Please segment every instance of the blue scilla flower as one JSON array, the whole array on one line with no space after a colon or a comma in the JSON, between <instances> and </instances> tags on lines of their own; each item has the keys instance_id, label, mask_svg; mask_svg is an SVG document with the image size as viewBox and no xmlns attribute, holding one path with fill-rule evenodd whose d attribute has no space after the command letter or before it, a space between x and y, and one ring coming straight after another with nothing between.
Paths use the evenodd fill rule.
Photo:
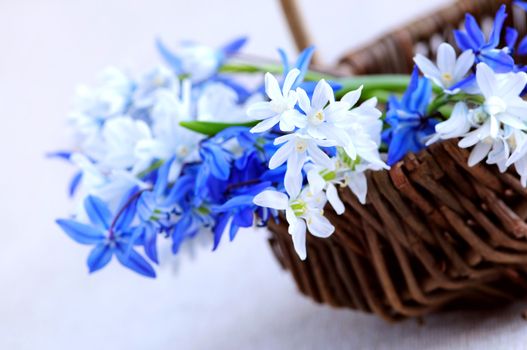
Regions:
<instances>
[{"instance_id":1,"label":"blue scilla flower","mask_svg":"<svg viewBox=\"0 0 527 350\"><path fill-rule=\"evenodd\" d=\"M506 6L502 5L496 14L493 28L488 40L475 19L472 15L466 13L465 26L465 31L455 30L454 36L458 46L462 51L471 50L475 53L477 63L484 62L497 72L501 73L510 72L514 67L514 61L507 50L502 50L498 49L500 42L500 38L504 23L507 16L506 11Z\"/></svg>"},{"instance_id":2,"label":"blue scilla flower","mask_svg":"<svg viewBox=\"0 0 527 350\"><path fill-rule=\"evenodd\" d=\"M426 78L420 78L417 67L415 67L413 71L410 83L407 90L400 101L394 96L389 97L386 120L390 127L384 131L382 136L383 140L388 146L388 157L387 164L392 165L399 161L409 152L417 152L424 148L428 136L434 133L437 120L426 115L427 110L432 94L432 83Z\"/></svg>"},{"instance_id":3,"label":"blue scilla flower","mask_svg":"<svg viewBox=\"0 0 527 350\"><path fill-rule=\"evenodd\" d=\"M157 242L157 236L162 232L168 233L172 225L171 218L175 210L175 190L173 186L169 191L169 174L175 159L173 158L163 163L157 174L152 191L146 191L141 194L137 202L137 216L140 223L134 231L131 240L131 246L137 243L143 245L145 253L150 260L157 264L158 263Z\"/></svg>"},{"instance_id":4,"label":"blue scilla flower","mask_svg":"<svg viewBox=\"0 0 527 350\"><path fill-rule=\"evenodd\" d=\"M273 184L269 181L262 181L261 176L267 169L266 163L262 162L261 156L256 149L248 149L238 158L234 162L230 177L226 189L227 201L219 206L213 206L212 211L218 215L216 224L214 228L214 245L213 249L216 249L226 228L230 225L229 232L229 237L232 241L240 228L252 227L254 219L254 212L260 218L262 223L268 222L269 214L268 209L256 206L253 202L254 197Z\"/></svg>"},{"instance_id":5,"label":"blue scilla flower","mask_svg":"<svg viewBox=\"0 0 527 350\"><path fill-rule=\"evenodd\" d=\"M94 272L106 266L111 260L114 255L122 265L144 276L152 278L156 276L155 272L150 264L134 249L130 249L129 244L131 233L134 229L131 224L135 216L135 206L133 202L127 203L112 222L112 215L106 204L99 197L89 196L84 200L84 206L90 221L91 225L85 224L75 220L69 219L61 219L57 220L57 224L75 241L81 244L90 245L95 245L90 253L87 261L88 267L90 272Z\"/></svg>"},{"instance_id":6,"label":"blue scilla flower","mask_svg":"<svg viewBox=\"0 0 527 350\"><path fill-rule=\"evenodd\" d=\"M298 86L305 90L310 97L311 97L318 82L316 81L304 81L304 79L310 64L315 50L315 46L310 46L302 51L297 58L294 65L291 65L289 59L287 55L283 49L278 49L283 67L283 80L289 71L294 68L298 69L300 73L294 82L291 89L296 89ZM328 82L335 92L343 86L337 82L331 81Z\"/></svg>"},{"instance_id":7,"label":"blue scilla flower","mask_svg":"<svg viewBox=\"0 0 527 350\"><path fill-rule=\"evenodd\" d=\"M173 53L159 38L156 43L159 52L162 57L175 73L179 75L188 75L194 84L198 84L214 77L225 60L237 53L247 42L247 38L240 37L217 49L208 47L197 43L186 42L182 44L177 53Z\"/></svg>"},{"instance_id":8,"label":"blue scilla flower","mask_svg":"<svg viewBox=\"0 0 527 350\"><path fill-rule=\"evenodd\" d=\"M214 177L210 176L205 183L200 185L204 191L200 192L197 183L197 179L201 164L186 165L182 171L182 175L178 178L171 192L171 198L178 207L179 217L177 222L170 228L169 233L172 238L172 250L175 255L178 252L181 245L185 240L193 238L204 228L210 228L215 224L215 219L210 208L210 202L218 198L213 198L212 194L217 194L223 191L224 185L221 181L217 181Z\"/></svg>"}]
</instances>

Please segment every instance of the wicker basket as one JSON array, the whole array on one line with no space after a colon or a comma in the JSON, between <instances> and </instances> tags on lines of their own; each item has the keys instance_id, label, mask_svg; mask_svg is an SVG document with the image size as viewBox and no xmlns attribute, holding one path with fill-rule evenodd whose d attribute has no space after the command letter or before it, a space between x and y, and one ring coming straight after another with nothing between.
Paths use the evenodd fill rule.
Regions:
<instances>
[{"instance_id":1,"label":"wicker basket","mask_svg":"<svg viewBox=\"0 0 527 350\"><path fill-rule=\"evenodd\" d=\"M348 210L340 217L328 208L327 212L337 231L328 240L309 236L307 241L308 259L303 263L296 255L285 223L270 223L272 249L283 267L291 272L300 291L320 303L372 312L390 321L406 317L416 317L445 308L489 308L527 295L527 190L522 187L515 172L500 174L495 166L480 165L467 167L468 151L459 148L453 140L434 145L418 154L409 154L389 171L369 172L367 205L362 206L348 189L341 189L340 194ZM415 48L426 49L433 55L437 38L451 40L451 33L463 20L465 12L471 12L479 19L492 18L502 2L510 6L512 1L483 0L473 1L461 1L385 36L373 44L345 56L338 66L356 74L393 73L410 73ZM516 12L508 18L522 31L521 23L526 24L524 14Z\"/></svg>"}]
</instances>

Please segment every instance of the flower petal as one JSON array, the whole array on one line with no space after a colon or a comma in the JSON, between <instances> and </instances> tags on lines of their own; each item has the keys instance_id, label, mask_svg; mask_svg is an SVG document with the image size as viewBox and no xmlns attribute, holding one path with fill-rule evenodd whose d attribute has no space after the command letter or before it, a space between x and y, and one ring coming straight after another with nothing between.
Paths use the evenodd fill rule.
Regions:
<instances>
[{"instance_id":1,"label":"flower petal","mask_svg":"<svg viewBox=\"0 0 527 350\"><path fill-rule=\"evenodd\" d=\"M123 246L119 246L116 250L116 256L120 263L124 266L128 268L137 273L146 277L155 278L156 274L154 270L150 264L138 253L133 249L129 250Z\"/></svg>"},{"instance_id":2,"label":"flower petal","mask_svg":"<svg viewBox=\"0 0 527 350\"><path fill-rule=\"evenodd\" d=\"M267 101L263 101L261 102L256 102L250 105L247 110L247 115L252 118L263 119L269 118L277 114L270 108L270 103Z\"/></svg>"},{"instance_id":3,"label":"flower petal","mask_svg":"<svg viewBox=\"0 0 527 350\"><path fill-rule=\"evenodd\" d=\"M343 214L345 211L345 207L338 194L337 188L333 184L329 184L327 187L326 191L326 195L329 202L332 206L336 213L339 215Z\"/></svg>"},{"instance_id":4,"label":"flower petal","mask_svg":"<svg viewBox=\"0 0 527 350\"><path fill-rule=\"evenodd\" d=\"M272 100L279 100L283 98L278 81L277 80L271 73L266 73L265 76L265 90L268 97Z\"/></svg>"},{"instance_id":5,"label":"flower petal","mask_svg":"<svg viewBox=\"0 0 527 350\"><path fill-rule=\"evenodd\" d=\"M90 274L101 269L107 265L111 260L113 253L113 251L108 244L100 243L94 248L92 250L89 255L87 262Z\"/></svg>"},{"instance_id":6,"label":"flower petal","mask_svg":"<svg viewBox=\"0 0 527 350\"><path fill-rule=\"evenodd\" d=\"M456 61L456 54L454 48L450 44L446 43L442 43L438 48L437 55L437 64L439 69L441 73L453 73L455 67Z\"/></svg>"},{"instance_id":7,"label":"flower petal","mask_svg":"<svg viewBox=\"0 0 527 350\"><path fill-rule=\"evenodd\" d=\"M254 197L253 202L256 205L267 208L271 208L279 210L286 210L289 206L289 199L287 195L281 192L273 190L265 190Z\"/></svg>"},{"instance_id":8,"label":"flower petal","mask_svg":"<svg viewBox=\"0 0 527 350\"><path fill-rule=\"evenodd\" d=\"M295 224L290 224L289 228L289 232L292 236L294 247L297 254L301 260L305 260L307 256L306 241L306 223L302 220L296 220Z\"/></svg>"},{"instance_id":9,"label":"flower petal","mask_svg":"<svg viewBox=\"0 0 527 350\"><path fill-rule=\"evenodd\" d=\"M307 225L310 233L315 236L322 238L326 238L332 235L335 230L335 228L330 222L327 218L317 212L316 214L310 215L307 219Z\"/></svg>"},{"instance_id":10,"label":"flower petal","mask_svg":"<svg viewBox=\"0 0 527 350\"><path fill-rule=\"evenodd\" d=\"M291 198L296 198L299 194L301 190L303 181L302 170L303 165L305 161L305 154L299 154L294 152L292 156L289 160L286 172L284 178L284 185L287 192Z\"/></svg>"},{"instance_id":11,"label":"flower petal","mask_svg":"<svg viewBox=\"0 0 527 350\"><path fill-rule=\"evenodd\" d=\"M349 92L344 95L341 99L341 101L343 101L349 104L349 108L351 108L357 103L360 98L363 89L363 85L362 85L357 89Z\"/></svg>"},{"instance_id":12,"label":"flower petal","mask_svg":"<svg viewBox=\"0 0 527 350\"><path fill-rule=\"evenodd\" d=\"M494 96L497 84L497 80L495 74L492 70L487 64L483 63L479 63L477 66L476 75L476 79L479 87L482 93L486 98Z\"/></svg>"},{"instance_id":13,"label":"flower petal","mask_svg":"<svg viewBox=\"0 0 527 350\"><path fill-rule=\"evenodd\" d=\"M333 96L333 92L331 86L322 78L317 84L313 93L311 103L312 109L316 111L321 110L325 107L327 103L331 100Z\"/></svg>"},{"instance_id":14,"label":"flower petal","mask_svg":"<svg viewBox=\"0 0 527 350\"><path fill-rule=\"evenodd\" d=\"M106 238L102 231L91 226L77 222L78 221L64 219L60 219L56 221L63 230L68 236L78 243L87 245L96 244L101 242Z\"/></svg>"},{"instance_id":15,"label":"flower petal","mask_svg":"<svg viewBox=\"0 0 527 350\"><path fill-rule=\"evenodd\" d=\"M491 143L484 142L480 142L476 144L476 145L473 149L469 157L468 161L468 165L471 167L476 165L477 164L486 157L491 149L492 145Z\"/></svg>"},{"instance_id":16,"label":"flower petal","mask_svg":"<svg viewBox=\"0 0 527 350\"><path fill-rule=\"evenodd\" d=\"M283 95L285 96L288 94L292 87L295 81L300 74L300 71L296 68L294 68L288 73L284 81L282 91Z\"/></svg>"},{"instance_id":17,"label":"flower petal","mask_svg":"<svg viewBox=\"0 0 527 350\"><path fill-rule=\"evenodd\" d=\"M455 65L453 75L456 82L457 82L464 78L469 71L473 65L475 60L475 56L472 50L465 50L459 57Z\"/></svg>"},{"instance_id":18,"label":"flower petal","mask_svg":"<svg viewBox=\"0 0 527 350\"><path fill-rule=\"evenodd\" d=\"M319 172L319 171L315 168L308 171L307 176L308 182L310 187L310 191L315 194L316 193L318 193L323 190L326 185L326 182Z\"/></svg>"},{"instance_id":19,"label":"flower petal","mask_svg":"<svg viewBox=\"0 0 527 350\"><path fill-rule=\"evenodd\" d=\"M365 174L362 172L354 172L349 174L348 181L348 185L350 189L357 197L362 204L366 204L367 188L367 180Z\"/></svg>"},{"instance_id":20,"label":"flower petal","mask_svg":"<svg viewBox=\"0 0 527 350\"><path fill-rule=\"evenodd\" d=\"M276 116L266 119L263 120L258 124L252 128L250 130L251 133L261 133L269 130L275 126L280 120L280 115L276 115Z\"/></svg>"},{"instance_id":21,"label":"flower petal","mask_svg":"<svg viewBox=\"0 0 527 350\"><path fill-rule=\"evenodd\" d=\"M273 170L277 168L286 162L290 156L292 151L294 153L293 146L294 148L293 141L290 141L285 144L279 148L277 150L273 155L269 161L269 169Z\"/></svg>"},{"instance_id":22,"label":"flower petal","mask_svg":"<svg viewBox=\"0 0 527 350\"><path fill-rule=\"evenodd\" d=\"M90 195L85 198L84 203L84 207L89 218L93 225L106 229L110 228L111 218L111 213L107 206L100 198Z\"/></svg>"},{"instance_id":23,"label":"flower petal","mask_svg":"<svg viewBox=\"0 0 527 350\"><path fill-rule=\"evenodd\" d=\"M332 169L334 168L334 164L330 157L324 152L315 144L311 142L309 142L307 147L309 156L311 157L314 163L326 169Z\"/></svg>"}]
</instances>

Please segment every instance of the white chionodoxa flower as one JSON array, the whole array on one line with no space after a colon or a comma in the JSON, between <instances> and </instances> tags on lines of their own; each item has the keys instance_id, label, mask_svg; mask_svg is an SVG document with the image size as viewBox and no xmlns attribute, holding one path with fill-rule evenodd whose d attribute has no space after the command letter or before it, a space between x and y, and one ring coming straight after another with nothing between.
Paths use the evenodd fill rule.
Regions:
<instances>
[{"instance_id":1,"label":"white chionodoxa flower","mask_svg":"<svg viewBox=\"0 0 527 350\"><path fill-rule=\"evenodd\" d=\"M357 107L353 108L361 96L362 87L348 93L339 101L335 101L333 90L325 80L321 80L316 86L311 101L304 90L300 88L297 89L300 109L306 114L306 118L299 126L306 134L316 139L332 141L336 145L342 147L353 160L359 157L387 168L380 158L378 150L382 128L381 113L376 107L377 99L370 99Z\"/></svg>"},{"instance_id":2,"label":"white chionodoxa flower","mask_svg":"<svg viewBox=\"0 0 527 350\"><path fill-rule=\"evenodd\" d=\"M469 113L469 118L475 129L465 134L459 143L459 147L466 148L474 146L469 159L469 165L473 166L491 154L490 163L505 164L510 153L509 140L516 130L527 130L527 103L520 96L527 83L527 74L523 72L515 73L497 74L484 63L477 64L476 78L478 86L484 98L483 105ZM504 170L503 165L500 170Z\"/></svg>"},{"instance_id":3,"label":"white chionodoxa flower","mask_svg":"<svg viewBox=\"0 0 527 350\"><path fill-rule=\"evenodd\" d=\"M474 64L475 56L471 49L464 52L457 59L454 48L449 43L443 43L438 47L437 54L437 59L435 64L423 55L418 54L414 57L414 61L424 76L430 79L448 93L456 93L457 89L453 91L450 90L451 87L462 80L463 80Z\"/></svg>"},{"instance_id":4,"label":"white chionodoxa flower","mask_svg":"<svg viewBox=\"0 0 527 350\"><path fill-rule=\"evenodd\" d=\"M381 141L382 122L380 118L382 114L376 107L377 99L371 99L354 108L361 95L362 87L348 93L339 101L335 101L333 91L327 82L323 80L317 84L311 102L303 89L297 89L300 107L306 114L307 118L302 130L315 139L333 142L337 147L337 156L332 160L333 166L329 167L323 163L315 161L308 165L308 181L312 191L316 193L321 190L325 190L328 200L338 214L342 214L345 207L338 196L337 186L348 186L361 202L365 204L367 189L367 180L364 172L369 169L377 170L390 168L382 160L378 149Z\"/></svg>"},{"instance_id":5,"label":"white chionodoxa flower","mask_svg":"<svg viewBox=\"0 0 527 350\"><path fill-rule=\"evenodd\" d=\"M196 103L196 113L198 121L210 121L215 122L219 121L227 123L234 122L240 122L247 121L247 115L246 111L248 106L263 100L263 96L257 93L252 95L242 104L239 102L239 98L237 92L229 86L219 82L213 82L206 85L201 91Z\"/></svg>"},{"instance_id":6,"label":"white chionodoxa flower","mask_svg":"<svg viewBox=\"0 0 527 350\"><path fill-rule=\"evenodd\" d=\"M310 158L315 164L320 164L326 168L333 168L333 163L330 157L318 147L327 147L336 146L333 141L315 139L308 135L300 132L290 134L281 136L275 139L274 144L277 145L283 144L270 159L269 164L269 169L276 169L287 161L287 168L284 180L284 184L287 192L292 196L297 196L301 189L303 177L301 173L304 165Z\"/></svg>"},{"instance_id":7,"label":"white chionodoxa flower","mask_svg":"<svg viewBox=\"0 0 527 350\"><path fill-rule=\"evenodd\" d=\"M255 196L253 202L259 206L284 211L289 225L288 231L292 236L294 247L299 257L303 260L307 258L306 243L306 228L314 236L322 238L327 238L334 232L335 228L323 214L323 209L326 203L326 198L323 191L313 195L307 187L299 195L290 197L284 193L273 190L266 190Z\"/></svg>"},{"instance_id":8,"label":"white chionodoxa flower","mask_svg":"<svg viewBox=\"0 0 527 350\"><path fill-rule=\"evenodd\" d=\"M108 67L99 75L97 85L93 87L81 85L77 88L76 93L73 111L69 116L69 122L74 131L74 136L78 146L81 151L90 157L96 159L103 157L106 150L105 149L101 133L102 127L107 120L121 116L125 113L133 92L134 84L131 78L121 70L113 67Z\"/></svg>"},{"instance_id":9,"label":"white chionodoxa flower","mask_svg":"<svg viewBox=\"0 0 527 350\"><path fill-rule=\"evenodd\" d=\"M151 161L155 159L168 159L174 156L177 158L174 164L174 174L178 175L183 162L196 158L199 142L203 137L181 126L180 122L195 119L193 113L192 95L191 84L189 80L185 80L181 82L181 93L179 89L173 90L163 90L158 92L156 101L152 109L151 115L152 123L151 129L152 137L143 139L139 141L136 147L136 156L147 161Z\"/></svg>"},{"instance_id":10,"label":"white chionodoxa flower","mask_svg":"<svg viewBox=\"0 0 527 350\"><path fill-rule=\"evenodd\" d=\"M104 169L119 169L123 170L130 169L132 173L136 174L146 169L150 165L150 160L138 157L136 149L140 142L151 139L151 132L147 123L141 120L135 120L127 116L120 117L111 119L104 124L102 131L102 137L106 150L103 156L99 161L99 166Z\"/></svg>"},{"instance_id":11,"label":"white chionodoxa flower","mask_svg":"<svg viewBox=\"0 0 527 350\"><path fill-rule=\"evenodd\" d=\"M284 81L282 90L277 80L272 74L266 72L265 79L265 91L270 100L256 103L250 105L247 111L248 116L261 120L263 120L251 129L251 133L260 133L269 130L278 124L281 130L285 132L292 132L298 124L302 122L302 116L295 108L298 98L296 92L291 89L300 72L298 69L292 69L287 75Z\"/></svg>"}]
</instances>

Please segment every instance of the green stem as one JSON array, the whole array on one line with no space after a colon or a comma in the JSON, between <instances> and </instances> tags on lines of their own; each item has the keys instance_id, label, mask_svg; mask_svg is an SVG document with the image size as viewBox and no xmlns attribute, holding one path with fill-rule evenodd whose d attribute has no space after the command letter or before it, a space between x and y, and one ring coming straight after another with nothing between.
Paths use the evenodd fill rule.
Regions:
<instances>
[{"instance_id":1,"label":"green stem","mask_svg":"<svg viewBox=\"0 0 527 350\"><path fill-rule=\"evenodd\" d=\"M283 67L278 64L266 64L258 65L247 63L228 63L219 68L219 72L224 73L242 73L249 74L262 73L283 74ZM304 78L307 81L317 81L322 79L331 80L336 80L339 78L334 75L326 73L308 70Z\"/></svg>"}]
</instances>

